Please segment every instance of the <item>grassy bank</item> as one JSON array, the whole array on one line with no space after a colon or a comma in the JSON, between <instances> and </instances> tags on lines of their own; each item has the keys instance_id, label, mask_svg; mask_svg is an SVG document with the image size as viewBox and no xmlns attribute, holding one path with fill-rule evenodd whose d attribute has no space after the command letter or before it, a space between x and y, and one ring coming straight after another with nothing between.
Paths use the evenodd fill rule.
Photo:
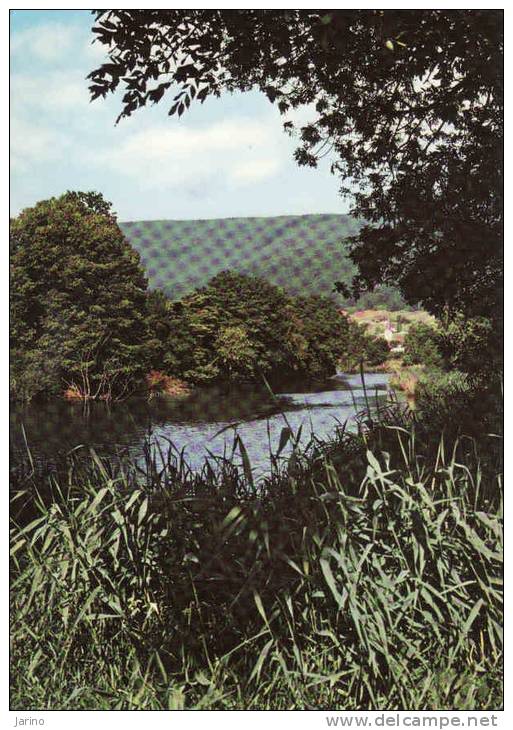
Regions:
<instances>
[{"instance_id":1,"label":"grassy bank","mask_svg":"<svg viewBox=\"0 0 513 730\"><path fill-rule=\"evenodd\" d=\"M12 710L53 709L498 709L502 704L502 589L502 486L497 438L469 438L455 428L437 430L394 407L366 419L358 435L340 430L330 443L312 442L306 454L295 453L288 463L275 457L273 473L260 485L253 485L244 445L237 440L242 469L224 460L193 475L178 457L157 454L149 446L144 469L126 463L117 470L91 455L90 460L70 463L67 477L52 478L44 485L28 481L31 514L18 508L27 496L20 492L13 501L11 618ZM281 445L292 435L284 428Z\"/></svg>"}]
</instances>

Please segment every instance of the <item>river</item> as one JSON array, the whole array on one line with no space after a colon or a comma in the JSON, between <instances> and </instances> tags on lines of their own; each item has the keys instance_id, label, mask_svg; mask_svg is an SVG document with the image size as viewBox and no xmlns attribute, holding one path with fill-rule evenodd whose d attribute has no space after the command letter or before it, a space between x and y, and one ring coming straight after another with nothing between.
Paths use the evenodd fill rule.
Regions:
<instances>
[{"instance_id":1,"label":"river","mask_svg":"<svg viewBox=\"0 0 513 730\"><path fill-rule=\"evenodd\" d=\"M373 404L386 398L388 375L381 373L365 374L365 394L360 375L339 373L323 382L314 384L299 380L286 382L274 387L274 396L265 388L252 385L210 388L197 391L184 400L134 398L109 406L104 403L90 403L86 409L81 403L58 401L10 408L11 459L16 461L26 455L25 437L35 463L49 463L60 458L73 448L81 445L86 453L91 446L104 457L128 453L134 459L141 458L144 443L148 436L165 451L170 447L183 453L187 462L193 470L201 469L206 459L231 454L235 432L240 436L245 446L255 478L264 475L270 468L269 449L277 450L282 429L288 425L295 433L301 427L301 443L306 446L313 433L319 439L328 439L340 425L347 421L349 428L355 428L355 415L366 408L366 397Z\"/></svg>"}]
</instances>

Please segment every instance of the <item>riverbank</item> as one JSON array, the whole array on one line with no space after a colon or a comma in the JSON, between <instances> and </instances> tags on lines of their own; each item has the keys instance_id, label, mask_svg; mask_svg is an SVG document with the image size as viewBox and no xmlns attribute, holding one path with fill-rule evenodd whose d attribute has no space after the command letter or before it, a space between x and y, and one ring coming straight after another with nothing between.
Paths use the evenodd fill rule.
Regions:
<instances>
[{"instance_id":1,"label":"riverbank","mask_svg":"<svg viewBox=\"0 0 513 730\"><path fill-rule=\"evenodd\" d=\"M183 452L192 470L201 471L207 458L220 458L232 450L234 433L240 434L258 476L270 470L270 450L278 448L281 430L287 423L296 431L301 428L301 444L306 447L313 431L320 439L331 439L338 425L350 420L349 427L354 429L354 418L358 411L385 399L387 394L387 376L383 374L366 374L364 390L360 375L340 373L334 377L312 382L298 377L273 384L271 390L264 384L224 384L194 389L185 397L132 398L120 403L51 401L44 403L15 406L11 409L10 428L13 449L27 462L25 437L32 451L32 458L37 464L61 463L67 452L81 443L81 451L87 455L90 448L117 462L119 453L128 452L135 459L142 457L144 444L150 431L153 440L165 453L171 442L178 453ZM284 445L283 454L289 454L291 445Z\"/></svg>"},{"instance_id":2,"label":"riverbank","mask_svg":"<svg viewBox=\"0 0 513 730\"><path fill-rule=\"evenodd\" d=\"M501 661L502 481L494 459L495 440L462 438L449 418L442 449L440 430L395 405L367 415L359 433L341 429L328 441L313 440L307 453L295 447L291 459L275 461L275 468L256 494L249 469L236 470L230 457L199 475L183 469L176 455L162 464L149 453L142 484L140 465L115 471L93 455L71 471L67 484L53 485L53 501L34 504L37 514L26 527L13 526L11 536L12 576L12 709L325 709L342 706L347 710L440 709L492 710L502 707ZM283 427L279 447L298 436ZM236 445L244 463L250 465L243 440Z\"/></svg>"}]
</instances>

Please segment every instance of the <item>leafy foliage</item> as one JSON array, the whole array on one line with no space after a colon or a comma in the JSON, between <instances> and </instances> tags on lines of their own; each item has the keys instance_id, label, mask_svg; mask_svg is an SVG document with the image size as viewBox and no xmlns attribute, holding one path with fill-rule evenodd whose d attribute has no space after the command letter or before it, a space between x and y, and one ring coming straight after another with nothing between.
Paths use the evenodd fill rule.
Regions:
<instances>
[{"instance_id":1,"label":"leafy foliage","mask_svg":"<svg viewBox=\"0 0 513 730\"><path fill-rule=\"evenodd\" d=\"M218 334L214 343L214 350L216 351L220 369L226 372L230 379L242 377L255 377L256 373L255 370L257 362L257 354L246 328L242 325L223 326Z\"/></svg>"},{"instance_id":2,"label":"leafy foliage","mask_svg":"<svg viewBox=\"0 0 513 730\"><path fill-rule=\"evenodd\" d=\"M11 221L10 231L11 257L11 349L12 355L11 388L21 398L60 393L68 386L84 397L112 398L128 392L135 387L145 368L144 340L146 336L145 305L146 281L139 263L139 256L126 241L107 202L99 194L69 192L59 197L40 202Z\"/></svg>"},{"instance_id":3,"label":"leafy foliage","mask_svg":"<svg viewBox=\"0 0 513 730\"><path fill-rule=\"evenodd\" d=\"M421 364L428 369L454 371L457 376L463 374L476 383L487 384L492 388L496 387L502 370L502 330L498 322L482 317L465 317L461 312L445 324L438 323L436 327L420 322L412 325L409 329L404 342L405 350L403 361L406 366Z\"/></svg>"},{"instance_id":4,"label":"leafy foliage","mask_svg":"<svg viewBox=\"0 0 513 730\"><path fill-rule=\"evenodd\" d=\"M347 319L340 314L332 301L319 297L292 297L283 290L270 284L261 278L225 271L212 278L208 284L178 302L165 303L167 332L159 346L165 370L192 382L201 383L225 379L248 380L301 373L315 378L334 374L339 357L351 346L351 328Z\"/></svg>"},{"instance_id":5,"label":"leafy foliage","mask_svg":"<svg viewBox=\"0 0 513 730\"><path fill-rule=\"evenodd\" d=\"M162 290L147 291L138 255L126 241L107 202L99 194L68 192L62 197L40 202L11 222L11 335L12 355L11 392L19 399L61 394L66 388L69 397L109 399L129 394L150 370L201 384L221 379L248 380L300 372L314 378L334 373L341 355L356 351L350 334L354 329L338 311L333 301L314 296L296 298L261 278L222 271L205 286L173 303Z\"/></svg>"},{"instance_id":6,"label":"leafy foliage","mask_svg":"<svg viewBox=\"0 0 513 730\"><path fill-rule=\"evenodd\" d=\"M334 374L341 357L346 356L353 348L352 335L353 327L346 317L342 315L329 299L319 296L295 297L293 301L294 314L292 320L294 328L292 344L296 354L300 361L300 369L314 377Z\"/></svg>"},{"instance_id":7,"label":"leafy foliage","mask_svg":"<svg viewBox=\"0 0 513 730\"><path fill-rule=\"evenodd\" d=\"M422 364L429 368L439 368L443 366L444 362L441 350L441 334L439 329L424 323L419 322L411 325L404 339L404 351L403 361L405 365L413 365Z\"/></svg>"},{"instance_id":8,"label":"leafy foliage","mask_svg":"<svg viewBox=\"0 0 513 730\"><path fill-rule=\"evenodd\" d=\"M482 317L467 318L460 314L448 324L441 342L441 348L449 368L454 368L465 372L473 379L493 381L497 380L502 370L503 364L503 343L502 320L492 320Z\"/></svg>"},{"instance_id":9,"label":"leafy foliage","mask_svg":"<svg viewBox=\"0 0 513 730\"><path fill-rule=\"evenodd\" d=\"M389 346L385 339L381 337L373 337L365 335L364 356L365 362L370 366L377 366L383 364L389 356Z\"/></svg>"},{"instance_id":10,"label":"leafy foliage","mask_svg":"<svg viewBox=\"0 0 513 730\"><path fill-rule=\"evenodd\" d=\"M343 181L341 192L354 200L353 213L370 224L354 237L352 257L360 269L353 284L356 293L380 283L398 284L409 303L420 302L434 314L458 309L473 315L495 316L500 308L502 273L502 55L503 51L502 14L496 10L341 10L97 10L94 34L107 51L110 59L90 74L92 99L113 92L122 84L125 91L120 119L174 91L169 113L180 117L193 103L226 91L260 89L283 115L308 103L315 108L313 121L299 128L300 144L295 156L300 165L315 165L320 156L332 151L333 169ZM290 132L294 126L289 118L284 125Z\"/></svg>"},{"instance_id":11,"label":"leafy foliage","mask_svg":"<svg viewBox=\"0 0 513 730\"><path fill-rule=\"evenodd\" d=\"M445 399L453 401L454 397L468 392L470 388L466 374L456 370L448 372L438 369L432 369L427 372L422 372L417 383L415 395L419 406L423 409L429 404L433 406Z\"/></svg>"}]
</instances>

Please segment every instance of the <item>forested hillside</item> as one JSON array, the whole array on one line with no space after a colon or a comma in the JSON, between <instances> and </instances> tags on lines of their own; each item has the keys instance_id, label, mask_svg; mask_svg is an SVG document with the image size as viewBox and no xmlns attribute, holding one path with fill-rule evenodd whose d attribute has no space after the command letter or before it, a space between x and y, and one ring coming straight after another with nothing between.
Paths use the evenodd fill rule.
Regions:
<instances>
[{"instance_id":1,"label":"forested hillside","mask_svg":"<svg viewBox=\"0 0 513 730\"><path fill-rule=\"evenodd\" d=\"M178 220L140 221L120 223L121 228L130 242L140 254L152 288L162 288L173 300L186 295L221 271L227 269L263 277L271 283L282 286L294 294L320 294L333 297L342 304L349 304L341 295L333 293L334 281L341 281L349 285L355 269L348 255L347 238L359 232L359 222L347 215L315 215L219 219L209 220ZM382 305L389 309L399 309L405 306L397 291L387 288L363 296L357 304L363 309Z\"/></svg>"}]
</instances>

